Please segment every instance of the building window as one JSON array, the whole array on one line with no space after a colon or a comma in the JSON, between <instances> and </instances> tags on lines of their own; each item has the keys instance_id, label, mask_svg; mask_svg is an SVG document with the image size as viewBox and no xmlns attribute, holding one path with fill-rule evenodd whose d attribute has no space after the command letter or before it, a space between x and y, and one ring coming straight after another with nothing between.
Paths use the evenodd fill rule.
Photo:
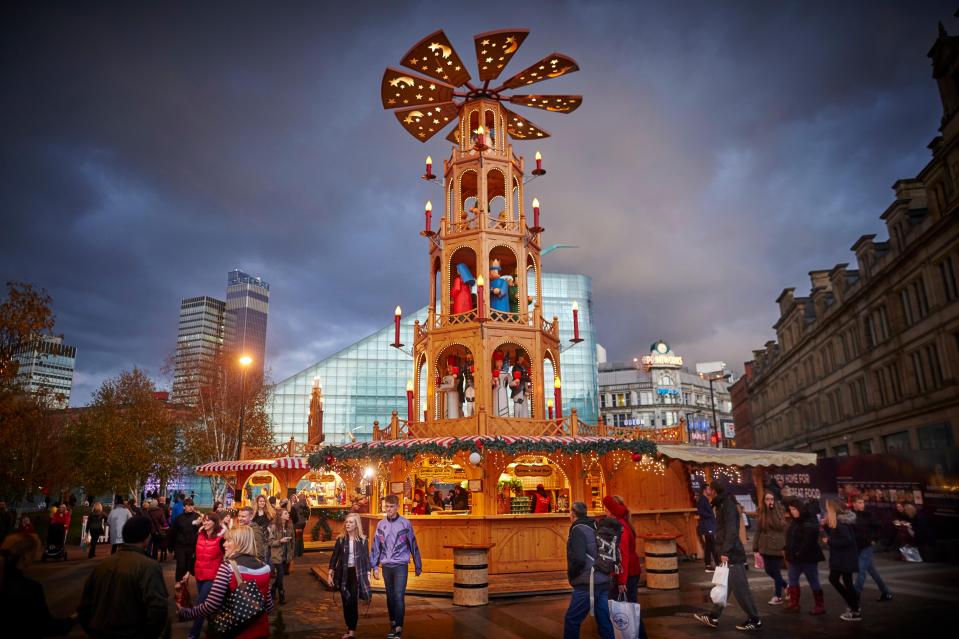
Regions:
<instances>
[{"instance_id":1,"label":"building window","mask_svg":"<svg viewBox=\"0 0 959 639\"><path fill-rule=\"evenodd\" d=\"M911 447L910 444L908 431L902 431L888 435L882 437L885 450L888 453L904 451L909 451Z\"/></svg>"},{"instance_id":2,"label":"building window","mask_svg":"<svg viewBox=\"0 0 959 639\"><path fill-rule=\"evenodd\" d=\"M930 375L930 381L934 389L942 388L943 383L943 376L938 353L938 349L935 343L931 343L924 348L926 359Z\"/></svg>"},{"instance_id":3,"label":"building window","mask_svg":"<svg viewBox=\"0 0 959 639\"><path fill-rule=\"evenodd\" d=\"M924 280L921 276L913 282L912 287L916 303L916 308L918 319L923 319L928 316L929 311L928 300Z\"/></svg>"},{"instance_id":4,"label":"building window","mask_svg":"<svg viewBox=\"0 0 959 639\"><path fill-rule=\"evenodd\" d=\"M613 393L614 406L619 408L628 406L627 396L629 395L627 393Z\"/></svg>"},{"instance_id":5,"label":"building window","mask_svg":"<svg viewBox=\"0 0 959 639\"><path fill-rule=\"evenodd\" d=\"M856 449L858 454L863 455L868 454L872 454L872 440L864 440L856 442Z\"/></svg>"},{"instance_id":6,"label":"building window","mask_svg":"<svg viewBox=\"0 0 959 639\"><path fill-rule=\"evenodd\" d=\"M942 449L951 448L953 445L953 435L950 423L941 423L924 426L918 429L919 447L922 450Z\"/></svg>"},{"instance_id":7,"label":"building window","mask_svg":"<svg viewBox=\"0 0 959 639\"><path fill-rule=\"evenodd\" d=\"M909 288L907 287L900 292L900 298L904 320L907 326L911 326L914 322L912 307L912 303Z\"/></svg>"},{"instance_id":8,"label":"building window","mask_svg":"<svg viewBox=\"0 0 959 639\"><path fill-rule=\"evenodd\" d=\"M944 296L947 303L954 301L959 297L959 289L957 285L954 262L952 256L947 256L944 260L939 263L939 270Z\"/></svg>"},{"instance_id":9,"label":"building window","mask_svg":"<svg viewBox=\"0 0 959 639\"><path fill-rule=\"evenodd\" d=\"M826 450L824 449L819 449L814 451L815 455L816 454L817 458L824 458L826 455Z\"/></svg>"},{"instance_id":10,"label":"building window","mask_svg":"<svg viewBox=\"0 0 959 639\"><path fill-rule=\"evenodd\" d=\"M600 407L602 408L606 408L607 406L607 401L606 397L607 397L605 393L601 393L600 396Z\"/></svg>"},{"instance_id":11,"label":"building window","mask_svg":"<svg viewBox=\"0 0 959 639\"><path fill-rule=\"evenodd\" d=\"M927 383L922 361L922 356L920 351L916 351L911 354L912 363L914 370L917 389L919 393L924 393L927 389Z\"/></svg>"},{"instance_id":12,"label":"building window","mask_svg":"<svg viewBox=\"0 0 959 639\"><path fill-rule=\"evenodd\" d=\"M848 445L844 444L837 446L833 447L834 456L839 457L849 457L849 450Z\"/></svg>"},{"instance_id":13,"label":"building window","mask_svg":"<svg viewBox=\"0 0 959 639\"><path fill-rule=\"evenodd\" d=\"M879 401L879 406L885 406L887 402L887 399L881 373L881 369L874 372L875 385L877 390Z\"/></svg>"}]
</instances>

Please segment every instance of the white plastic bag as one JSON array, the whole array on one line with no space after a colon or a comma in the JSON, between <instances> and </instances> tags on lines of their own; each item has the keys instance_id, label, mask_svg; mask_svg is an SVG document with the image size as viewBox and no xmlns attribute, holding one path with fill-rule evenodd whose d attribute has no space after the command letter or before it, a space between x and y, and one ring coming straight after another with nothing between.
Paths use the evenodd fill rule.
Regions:
<instances>
[{"instance_id":1,"label":"white plastic bag","mask_svg":"<svg viewBox=\"0 0 959 639\"><path fill-rule=\"evenodd\" d=\"M724 562L716 567L712 579L713 587L710 592L710 597L712 602L717 605L725 607L727 601L728 585L728 577L729 571L727 563Z\"/></svg>"},{"instance_id":2,"label":"white plastic bag","mask_svg":"<svg viewBox=\"0 0 959 639\"><path fill-rule=\"evenodd\" d=\"M610 600L609 604L610 618L613 626L616 639L638 639L640 628L640 619L641 609L640 604L624 601Z\"/></svg>"},{"instance_id":3,"label":"white plastic bag","mask_svg":"<svg viewBox=\"0 0 959 639\"><path fill-rule=\"evenodd\" d=\"M915 546L905 545L900 548L900 552L904 560L908 562L922 562L923 560L919 551Z\"/></svg>"}]
</instances>

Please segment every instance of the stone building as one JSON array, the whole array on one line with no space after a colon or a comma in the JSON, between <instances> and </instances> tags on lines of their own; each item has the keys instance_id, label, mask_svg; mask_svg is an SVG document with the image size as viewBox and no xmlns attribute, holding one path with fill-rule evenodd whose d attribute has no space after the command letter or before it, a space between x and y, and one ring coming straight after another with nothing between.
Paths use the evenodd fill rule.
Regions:
<instances>
[{"instance_id":1,"label":"stone building","mask_svg":"<svg viewBox=\"0 0 959 639\"><path fill-rule=\"evenodd\" d=\"M778 338L755 352L746 381L747 392L735 396L748 403L753 440L759 448L808 450L831 456L954 447L959 430L959 212L959 37L949 36L940 24L940 35L929 53L944 109L939 135L929 145L933 157L915 178L898 180L893 186L896 198L881 216L889 239L877 242L875 234L862 236L852 246L858 268L852 269L846 264L810 273L811 289L807 296L798 297L790 287L779 296L780 318L774 327Z\"/></svg>"}]
</instances>

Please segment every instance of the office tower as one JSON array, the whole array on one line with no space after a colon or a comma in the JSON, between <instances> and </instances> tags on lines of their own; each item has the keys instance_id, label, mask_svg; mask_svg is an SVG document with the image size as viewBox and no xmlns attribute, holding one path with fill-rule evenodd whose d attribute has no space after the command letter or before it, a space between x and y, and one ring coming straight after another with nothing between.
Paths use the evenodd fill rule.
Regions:
<instances>
[{"instance_id":1,"label":"office tower","mask_svg":"<svg viewBox=\"0 0 959 639\"><path fill-rule=\"evenodd\" d=\"M66 408L69 404L76 358L76 347L63 344L62 336L42 336L31 343L23 346L15 352L14 358L19 364L15 382L24 390L31 393L44 393L46 405L53 408Z\"/></svg>"},{"instance_id":2,"label":"office tower","mask_svg":"<svg viewBox=\"0 0 959 639\"><path fill-rule=\"evenodd\" d=\"M191 405L197 404L197 394L200 388L210 382L213 368L218 357L222 355L226 330L226 305L223 301L206 296L183 298L180 308L173 388L173 402Z\"/></svg>"},{"instance_id":3,"label":"office tower","mask_svg":"<svg viewBox=\"0 0 959 639\"><path fill-rule=\"evenodd\" d=\"M265 348L270 288L269 284L258 277L254 277L238 269L229 272L226 299L226 311L228 318L226 338L227 357L239 357L245 355L252 358L252 370L261 375L264 370Z\"/></svg>"}]
</instances>

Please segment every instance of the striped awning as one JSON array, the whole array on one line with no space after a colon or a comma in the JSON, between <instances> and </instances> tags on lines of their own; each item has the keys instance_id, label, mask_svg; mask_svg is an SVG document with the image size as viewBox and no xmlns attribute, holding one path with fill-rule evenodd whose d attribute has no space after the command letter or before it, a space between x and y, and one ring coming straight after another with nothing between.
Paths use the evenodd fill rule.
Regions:
<instances>
[{"instance_id":1,"label":"striped awning","mask_svg":"<svg viewBox=\"0 0 959 639\"><path fill-rule=\"evenodd\" d=\"M343 449L374 449L382 447L403 447L420 446L426 444L432 444L444 447L448 447L457 442L473 442L478 441L487 442L496 440L510 444L522 443L533 444L557 444L568 445L576 443L599 443L603 442L616 443L628 443L628 441L620 438L591 436L518 436L496 435L473 435L475 436L452 437L415 438L361 442L355 442L339 446Z\"/></svg>"},{"instance_id":2,"label":"striped awning","mask_svg":"<svg viewBox=\"0 0 959 639\"><path fill-rule=\"evenodd\" d=\"M229 474L244 471L257 471L281 469L302 470L306 471L310 470L308 459L299 457L284 457L273 459L220 461L212 462L196 467L196 474L201 475L208 475Z\"/></svg>"}]
</instances>

